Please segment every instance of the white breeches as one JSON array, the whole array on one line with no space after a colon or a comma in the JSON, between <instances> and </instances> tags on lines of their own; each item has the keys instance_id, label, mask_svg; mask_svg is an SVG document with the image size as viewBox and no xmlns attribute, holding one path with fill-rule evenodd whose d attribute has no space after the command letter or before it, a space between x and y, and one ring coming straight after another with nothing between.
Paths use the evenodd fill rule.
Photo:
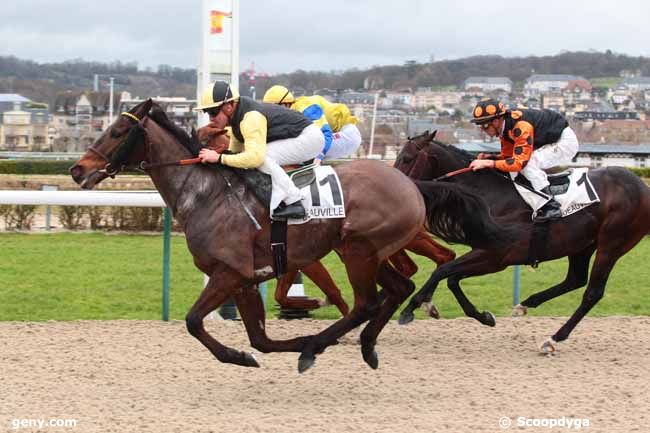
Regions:
<instances>
[{"instance_id":1,"label":"white breeches","mask_svg":"<svg viewBox=\"0 0 650 433\"><path fill-rule=\"evenodd\" d=\"M356 125L352 124L347 124L342 127L340 131L333 134L333 140L330 148L325 158L326 160L331 159L347 157L356 152L362 141L361 134Z\"/></svg>"},{"instance_id":2,"label":"white breeches","mask_svg":"<svg viewBox=\"0 0 650 433\"><path fill-rule=\"evenodd\" d=\"M570 127L566 127L563 131L558 141L554 143L545 145L534 151L528 163L520 173L530 181L533 188L538 191L549 185L546 173L542 170L561 165L568 164L577 153L579 145L577 138L574 132Z\"/></svg>"},{"instance_id":3,"label":"white breeches","mask_svg":"<svg viewBox=\"0 0 650 433\"><path fill-rule=\"evenodd\" d=\"M302 198L299 190L280 166L284 165L297 164L314 159L320 152L324 145L324 137L320 129L314 124L309 125L311 126L306 127L298 137L274 141L267 144L266 156L263 164L257 169L271 176L273 193L272 196L271 209L275 209L282 200L287 204L294 203Z\"/></svg>"}]
</instances>

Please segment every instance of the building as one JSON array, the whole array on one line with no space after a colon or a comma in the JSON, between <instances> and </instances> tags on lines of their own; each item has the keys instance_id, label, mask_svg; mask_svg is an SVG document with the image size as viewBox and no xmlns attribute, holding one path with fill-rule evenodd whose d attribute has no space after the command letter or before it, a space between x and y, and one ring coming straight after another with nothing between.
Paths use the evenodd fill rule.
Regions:
<instances>
[{"instance_id":1,"label":"building","mask_svg":"<svg viewBox=\"0 0 650 433\"><path fill-rule=\"evenodd\" d=\"M49 117L48 104L36 103L18 94L0 94L0 150L19 151L46 151L50 150L51 141L48 129Z\"/></svg>"},{"instance_id":2,"label":"building","mask_svg":"<svg viewBox=\"0 0 650 433\"><path fill-rule=\"evenodd\" d=\"M184 97L167 97L157 96L152 98L165 112L168 118L178 126L183 127L188 133L196 124L196 114L192 111L197 104L196 99L188 99ZM131 98L130 94L126 93L121 99L119 107L119 113L128 111L140 103L144 102L144 99L138 98Z\"/></svg>"},{"instance_id":3,"label":"building","mask_svg":"<svg viewBox=\"0 0 650 433\"><path fill-rule=\"evenodd\" d=\"M545 93L541 95L542 103L542 108L552 110L563 113L565 112L564 95L559 91L553 91Z\"/></svg>"},{"instance_id":4,"label":"building","mask_svg":"<svg viewBox=\"0 0 650 433\"><path fill-rule=\"evenodd\" d=\"M528 78L524 86L524 95L528 97L541 95L540 94L552 91L561 91L570 85L568 84L573 81L589 82L585 78L573 75L551 74L535 74Z\"/></svg>"},{"instance_id":5,"label":"building","mask_svg":"<svg viewBox=\"0 0 650 433\"><path fill-rule=\"evenodd\" d=\"M110 96L109 92L77 92L67 91L56 96L53 113L52 125L56 128L58 133L64 135L72 135L79 136L84 134L93 136L107 128L109 123L109 115L111 110L109 106ZM113 113L116 113L121 96L119 93L114 99Z\"/></svg>"},{"instance_id":6,"label":"building","mask_svg":"<svg viewBox=\"0 0 650 433\"><path fill-rule=\"evenodd\" d=\"M417 90L412 98L413 106L417 109L429 109L434 108L438 111L448 111L452 112L457 109L458 105L462 102L463 93L459 92L445 91L427 91Z\"/></svg>"},{"instance_id":7,"label":"building","mask_svg":"<svg viewBox=\"0 0 650 433\"><path fill-rule=\"evenodd\" d=\"M642 92L646 90L650 89L650 77L636 76L638 77L629 77L625 79L620 83L628 88L630 92Z\"/></svg>"},{"instance_id":8,"label":"building","mask_svg":"<svg viewBox=\"0 0 650 433\"><path fill-rule=\"evenodd\" d=\"M465 80L463 86L464 90L478 89L484 92L490 92L500 90L510 93L512 92L512 81L507 77L482 77L470 77Z\"/></svg>"},{"instance_id":9,"label":"building","mask_svg":"<svg viewBox=\"0 0 650 433\"><path fill-rule=\"evenodd\" d=\"M634 112L614 111L583 111L579 112L574 112L574 119L585 121L586 120L596 120L600 121L611 120L635 120L639 119L638 113Z\"/></svg>"}]
</instances>

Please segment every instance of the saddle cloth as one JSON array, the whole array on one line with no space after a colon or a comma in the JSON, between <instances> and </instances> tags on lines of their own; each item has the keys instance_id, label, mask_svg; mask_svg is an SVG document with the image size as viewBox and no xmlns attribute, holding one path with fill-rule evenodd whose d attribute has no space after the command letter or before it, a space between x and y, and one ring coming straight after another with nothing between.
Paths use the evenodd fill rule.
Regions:
<instances>
[{"instance_id":1,"label":"saddle cloth","mask_svg":"<svg viewBox=\"0 0 650 433\"><path fill-rule=\"evenodd\" d=\"M302 192L302 203L307 213L307 217L303 219L289 220L289 224L300 224L315 218L345 218L345 211L343 195L339 177L330 165L316 167L312 165L288 172L291 179ZM256 170L233 169L243 180L247 186L265 206L269 208L271 214L274 209L270 209L271 198L273 193L270 176Z\"/></svg>"},{"instance_id":2,"label":"saddle cloth","mask_svg":"<svg viewBox=\"0 0 650 433\"><path fill-rule=\"evenodd\" d=\"M301 191L302 199L302 203L308 215L303 219L289 219L288 224L301 224L314 218L319 219L345 218L345 211L343 193L338 175L331 166L326 165L320 166L303 168L290 173L290 177ZM270 208L270 212L274 211Z\"/></svg>"},{"instance_id":3,"label":"saddle cloth","mask_svg":"<svg viewBox=\"0 0 650 433\"><path fill-rule=\"evenodd\" d=\"M592 204L600 201L597 193L590 181L587 174L588 168L574 168L558 175L549 175L549 180L551 184L550 189L554 196L556 201L561 205L562 217L570 215ZM533 190L528 181L521 174L513 179L513 183L517 191L526 203L532 208L533 212L532 217L534 218L538 210L548 201L550 197L538 191Z\"/></svg>"}]
</instances>

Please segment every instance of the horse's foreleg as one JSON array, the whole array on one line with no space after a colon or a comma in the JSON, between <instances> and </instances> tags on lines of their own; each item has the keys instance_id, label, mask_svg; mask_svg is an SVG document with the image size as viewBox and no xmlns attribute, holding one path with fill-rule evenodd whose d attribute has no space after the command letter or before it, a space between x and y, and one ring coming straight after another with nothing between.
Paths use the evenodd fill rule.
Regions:
<instances>
[{"instance_id":1,"label":"horse's foreleg","mask_svg":"<svg viewBox=\"0 0 650 433\"><path fill-rule=\"evenodd\" d=\"M220 362L229 363L250 367L259 367L259 365L251 354L232 349L223 345L207 333L203 325L203 320L206 315L213 311L233 294L233 290L227 288L237 287L245 282L238 275L231 271L222 271L218 272L214 272L210 278L208 283L186 316L186 325L189 333L199 340Z\"/></svg>"},{"instance_id":2,"label":"horse's foreleg","mask_svg":"<svg viewBox=\"0 0 650 433\"><path fill-rule=\"evenodd\" d=\"M499 271L505 268L498 259L498 254L494 251L487 252L483 250L473 250L459 258L439 266L422 288L413 296L407 305L400 314L399 323L404 324L411 322L414 318L414 311L424 302L430 300L437 286L438 282L444 279L454 277L458 280L471 276L477 276ZM464 294L457 283L454 285L453 280L450 288L466 314L488 324L490 313L479 313L474 306Z\"/></svg>"},{"instance_id":3,"label":"horse's foreleg","mask_svg":"<svg viewBox=\"0 0 650 433\"><path fill-rule=\"evenodd\" d=\"M496 320L494 315L488 311L479 312L473 303L465 295L460 286L460 282L461 278L457 276L448 277L448 287L452 292L452 293L463 310L466 316L473 318L485 325L492 326L496 326ZM493 271L498 272L506 267Z\"/></svg>"},{"instance_id":4,"label":"horse's foreleg","mask_svg":"<svg viewBox=\"0 0 650 433\"><path fill-rule=\"evenodd\" d=\"M596 247L592 246L579 253L569 257L569 265L567 275L564 281L550 288L534 294L530 296L520 303L520 307L530 308L534 308L549 300L584 286L588 280L589 261Z\"/></svg>"},{"instance_id":5,"label":"horse's foreleg","mask_svg":"<svg viewBox=\"0 0 650 433\"><path fill-rule=\"evenodd\" d=\"M310 337L301 337L288 340L272 340L268 338L265 329L265 314L264 305L258 290L255 286L251 286L239 291L235 295L236 305L244 324L252 346L256 349L263 353L278 352L301 352Z\"/></svg>"},{"instance_id":6,"label":"horse's foreleg","mask_svg":"<svg viewBox=\"0 0 650 433\"><path fill-rule=\"evenodd\" d=\"M383 287L383 291L385 298L376 317L370 320L360 335L361 347L363 358L370 367L374 369L378 368L378 358L375 349L376 342L378 336L399 306L416 289L412 281L411 281L387 263L385 261L380 267L377 278L379 284Z\"/></svg>"},{"instance_id":7,"label":"horse's foreleg","mask_svg":"<svg viewBox=\"0 0 650 433\"><path fill-rule=\"evenodd\" d=\"M343 298L341 292L327 270L320 261L317 261L308 266L303 268L303 273L315 283L323 292L326 296L329 302L337 307L343 316L347 315L349 312L349 307Z\"/></svg>"}]
</instances>

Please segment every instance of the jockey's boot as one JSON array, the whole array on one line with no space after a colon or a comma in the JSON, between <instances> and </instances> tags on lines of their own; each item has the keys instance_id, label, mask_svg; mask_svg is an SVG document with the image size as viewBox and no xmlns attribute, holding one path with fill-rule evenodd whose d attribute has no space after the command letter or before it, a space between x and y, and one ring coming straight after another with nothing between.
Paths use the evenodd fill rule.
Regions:
<instances>
[{"instance_id":1,"label":"jockey's boot","mask_svg":"<svg viewBox=\"0 0 650 433\"><path fill-rule=\"evenodd\" d=\"M549 187L547 186L540 191L549 196L550 196L550 200L541 208L537 212L534 222L538 223L542 223L561 218L562 217L561 206L554 198L550 191Z\"/></svg>"},{"instance_id":2,"label":"jockey's boot","mask_svg":"<svg viewBox=\"0 0 650 433\"><path fill-rule=\"evenodd\" d=\"M301 219L306 216L306 212L300 200L288 205L282 203L274 210L273 215L273 219Z\"/></svg>"}]
</instances>

